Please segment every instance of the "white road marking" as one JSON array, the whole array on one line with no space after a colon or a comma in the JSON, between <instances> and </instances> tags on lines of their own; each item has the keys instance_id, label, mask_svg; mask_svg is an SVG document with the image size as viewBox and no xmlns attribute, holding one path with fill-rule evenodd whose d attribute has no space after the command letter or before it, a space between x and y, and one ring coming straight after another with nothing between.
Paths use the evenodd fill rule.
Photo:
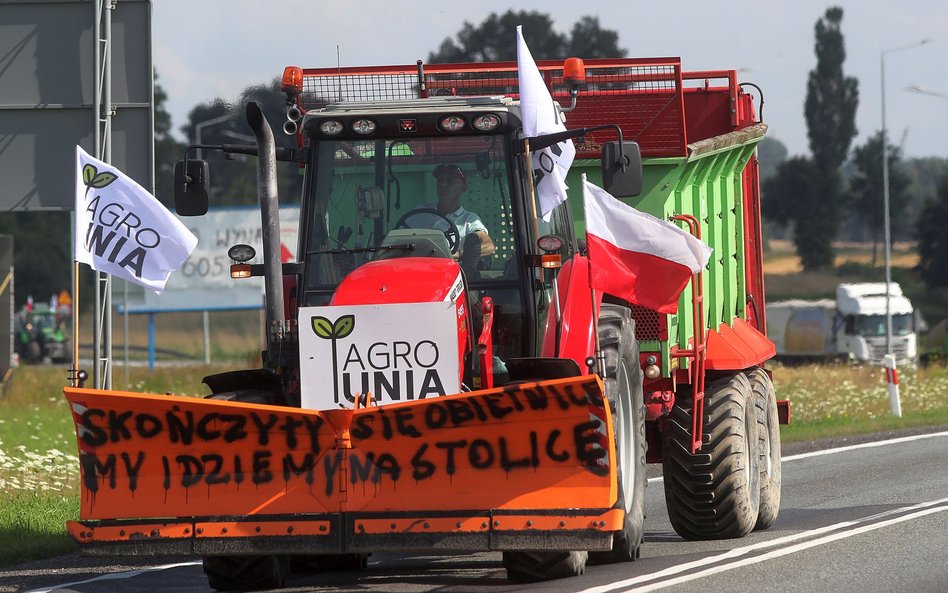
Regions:
<instances>
[{"instance_id":1,"label":"white road marking","mask_svg":"<svg viewBox=\"0 0 948 593\"><path fill-rule=\"evenodd\" d=\"M816 451L794 455L782 457L782 462L793 461L808 458L834 454L867 448L872 448L931 438L942 437L948 436L948 431L916 435L866 443ZM648 484L663 482L663 476L647 479Z\"/></svg>"},{"instance_id":2,"label":"white road marking","mask_svg":"<svg viewBox=\"0 0 948 593\"><path fill-rule=\"evenodd\" d=\"M658 572L583 590L577 593L609 593L621 591L643 593L660 589L758 563L790 554L935 513L948 511L948 498L936 500L891 510L861 519L844 522L796 534L730 550L724 553L668 568ZM740 557L771 547L779 546L819 535L823 536L749 558ZM693 574L677 576L681 573L712 564L717 565ZM882 521L878 520L902 513L911 513ZM645 584L666 577L675 577L653 583ZM829 535L821 535L834 531L840 531Z\"/></svg>"},{"instance_id":3,"label":"white road marking","mask_svg":"<svg viewBox=\"0 0 948 593\"><path fill-rule=\"evenodd\" d=\"M28 593L46 593L79 585L93 582L120 579L132 578L148 572L153 572L181 567L200 565L202 561L192 561L149 567L125 572L106 574L84 580L55 585L50 587L35 589L25 592Z\"/></svg>"}]
</instances>

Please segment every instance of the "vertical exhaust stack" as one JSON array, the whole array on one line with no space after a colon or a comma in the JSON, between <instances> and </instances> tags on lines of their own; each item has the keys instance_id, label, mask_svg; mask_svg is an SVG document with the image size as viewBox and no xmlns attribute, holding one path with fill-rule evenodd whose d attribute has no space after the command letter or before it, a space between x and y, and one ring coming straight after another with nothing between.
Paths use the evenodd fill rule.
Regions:
<instances>
[{"instance_id":1,"label":"vertical exhaust stack","mask_svg":"<svg viewBox=\"0 0 948 593\"><path fill-rule=\"evenodd\" d=\"M279 208L276 175L275 142L271 128L260 108L256 102L249 102L246 108L246 117L256 139L258 150L257 170L258 190L261 212L265 286L265 302L267 326L267 347L270 360L275 360L272 353L276 352L287 329L284 308L280 238Z\"/></svg>"}]
</instances>

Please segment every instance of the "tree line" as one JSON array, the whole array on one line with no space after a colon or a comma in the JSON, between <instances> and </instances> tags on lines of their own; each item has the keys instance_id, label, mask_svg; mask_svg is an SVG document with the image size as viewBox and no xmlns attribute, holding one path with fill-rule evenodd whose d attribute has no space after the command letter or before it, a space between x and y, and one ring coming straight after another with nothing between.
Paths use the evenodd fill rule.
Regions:
<instances>
[{"instance_id":1,"label":"tree line","mask_svg":"<svg viewBox=\"0 0 948 593\"><path fill-rule=\"evenodd\" d=\"M858 80L844 74L845 46L841 28L843 9L832 6L816 22L814 29L816 64L808 78L804 111L811 155L789 157L786 147L776 138L766 138L759 147L763 199L762 210L769 227L792 238L806 271L831 267L834 260L834 239L870 241L876 247L882 242L882 132L875 133L861 146L852 147L859 96ZM616 31L602 27L597 16L584 16L572 26L568 35L556 32L552 16L540 12L508 10L502 14L492 13L478 25L466 21L454 37L447 37L428 56L428 63L517 60L510 33L520 23L535 59L560 59L571 54L586 58L626 56ZM894 240L917 241L921 263L917 271L930 287L948 286L948 184L948 159L931 158L904 159L899 147L888 143L890 171L890 210ZM274 128L277 146L294 147L294 139L281 132L286 107L278 78L245 89L235 103L220 98L194 106L181 130L188 143L174 139L166 92L156 74L155 92L156 196L171 208L174 163L183 158L186 145L196 141L200 125L202 144L251 143L242 108L249 100L258 101ZM16 229L31 229L16 235L17 302L23 302L30 293L40 298L58 292L68 280L71 257L68 234L60 232L69 225L69 213L19 212L0 217L0 233L14 234ZM256 204L256 166L254 158L226 158L218 151L208 150L202 153L211 166L212 205ZM280 166L278 184L282 202L298 201L302 184L299 170ZM204 127L200 124L223 117L225 121Z\"/></svg>"}]
</instances>

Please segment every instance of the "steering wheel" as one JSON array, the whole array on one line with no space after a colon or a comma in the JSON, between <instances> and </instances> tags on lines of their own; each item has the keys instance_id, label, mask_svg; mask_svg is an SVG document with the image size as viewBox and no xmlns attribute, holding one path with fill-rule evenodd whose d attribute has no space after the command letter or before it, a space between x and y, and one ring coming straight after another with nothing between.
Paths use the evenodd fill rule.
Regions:
<instances>
[{"instance_id":1,"label":"steering wheel","mask_svg":"<svg viewBox=\"0 0 948 593\"><path fill-rule=\"evenodd\" d=\"M427 209L416 209L408 212L401 216L395 224L393 229L422 228L432 228L443 232L448 242L451 253L457 253L460 239L460 234L456 225L446 217L435 210ZM415 224L410 220L416 219ZM432 217L435 221L432 225Z\"/></svg>"}]
</instances>

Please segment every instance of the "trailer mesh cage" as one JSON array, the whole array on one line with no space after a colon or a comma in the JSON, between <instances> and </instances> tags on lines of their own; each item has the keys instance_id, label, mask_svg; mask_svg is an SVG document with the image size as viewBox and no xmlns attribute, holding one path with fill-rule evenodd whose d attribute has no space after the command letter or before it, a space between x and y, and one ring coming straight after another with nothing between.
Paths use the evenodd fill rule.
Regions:
<instances>
[{"instance_id":1,"label":"trailer mesh cage","mask_svg":"<svg viewBox=\"0 0 948 593\"><path fill-rule=\"evenodd\" d=\"M598 126L605 119L618 124L623 132L623 139L639 142L644 156L683 156L687 154L687 139L685 134L683 89L680 62L677 58L586 60L586 76L576 109L567 114L567 128ZM300 105L305 110L319 109L332 102L394 101L437 96L496 96L519 97L517 64L513 62L493 63L423 65L420 61L417 65L350 68L304 69L303 88ZM562 62L540 61L538 67L553 96L562 106L570 104L569 88L564 81ZM614 131L602 129L576 141L578 158L598 158L602 143L617 139Z\"/></svg>"}]
</instances>

